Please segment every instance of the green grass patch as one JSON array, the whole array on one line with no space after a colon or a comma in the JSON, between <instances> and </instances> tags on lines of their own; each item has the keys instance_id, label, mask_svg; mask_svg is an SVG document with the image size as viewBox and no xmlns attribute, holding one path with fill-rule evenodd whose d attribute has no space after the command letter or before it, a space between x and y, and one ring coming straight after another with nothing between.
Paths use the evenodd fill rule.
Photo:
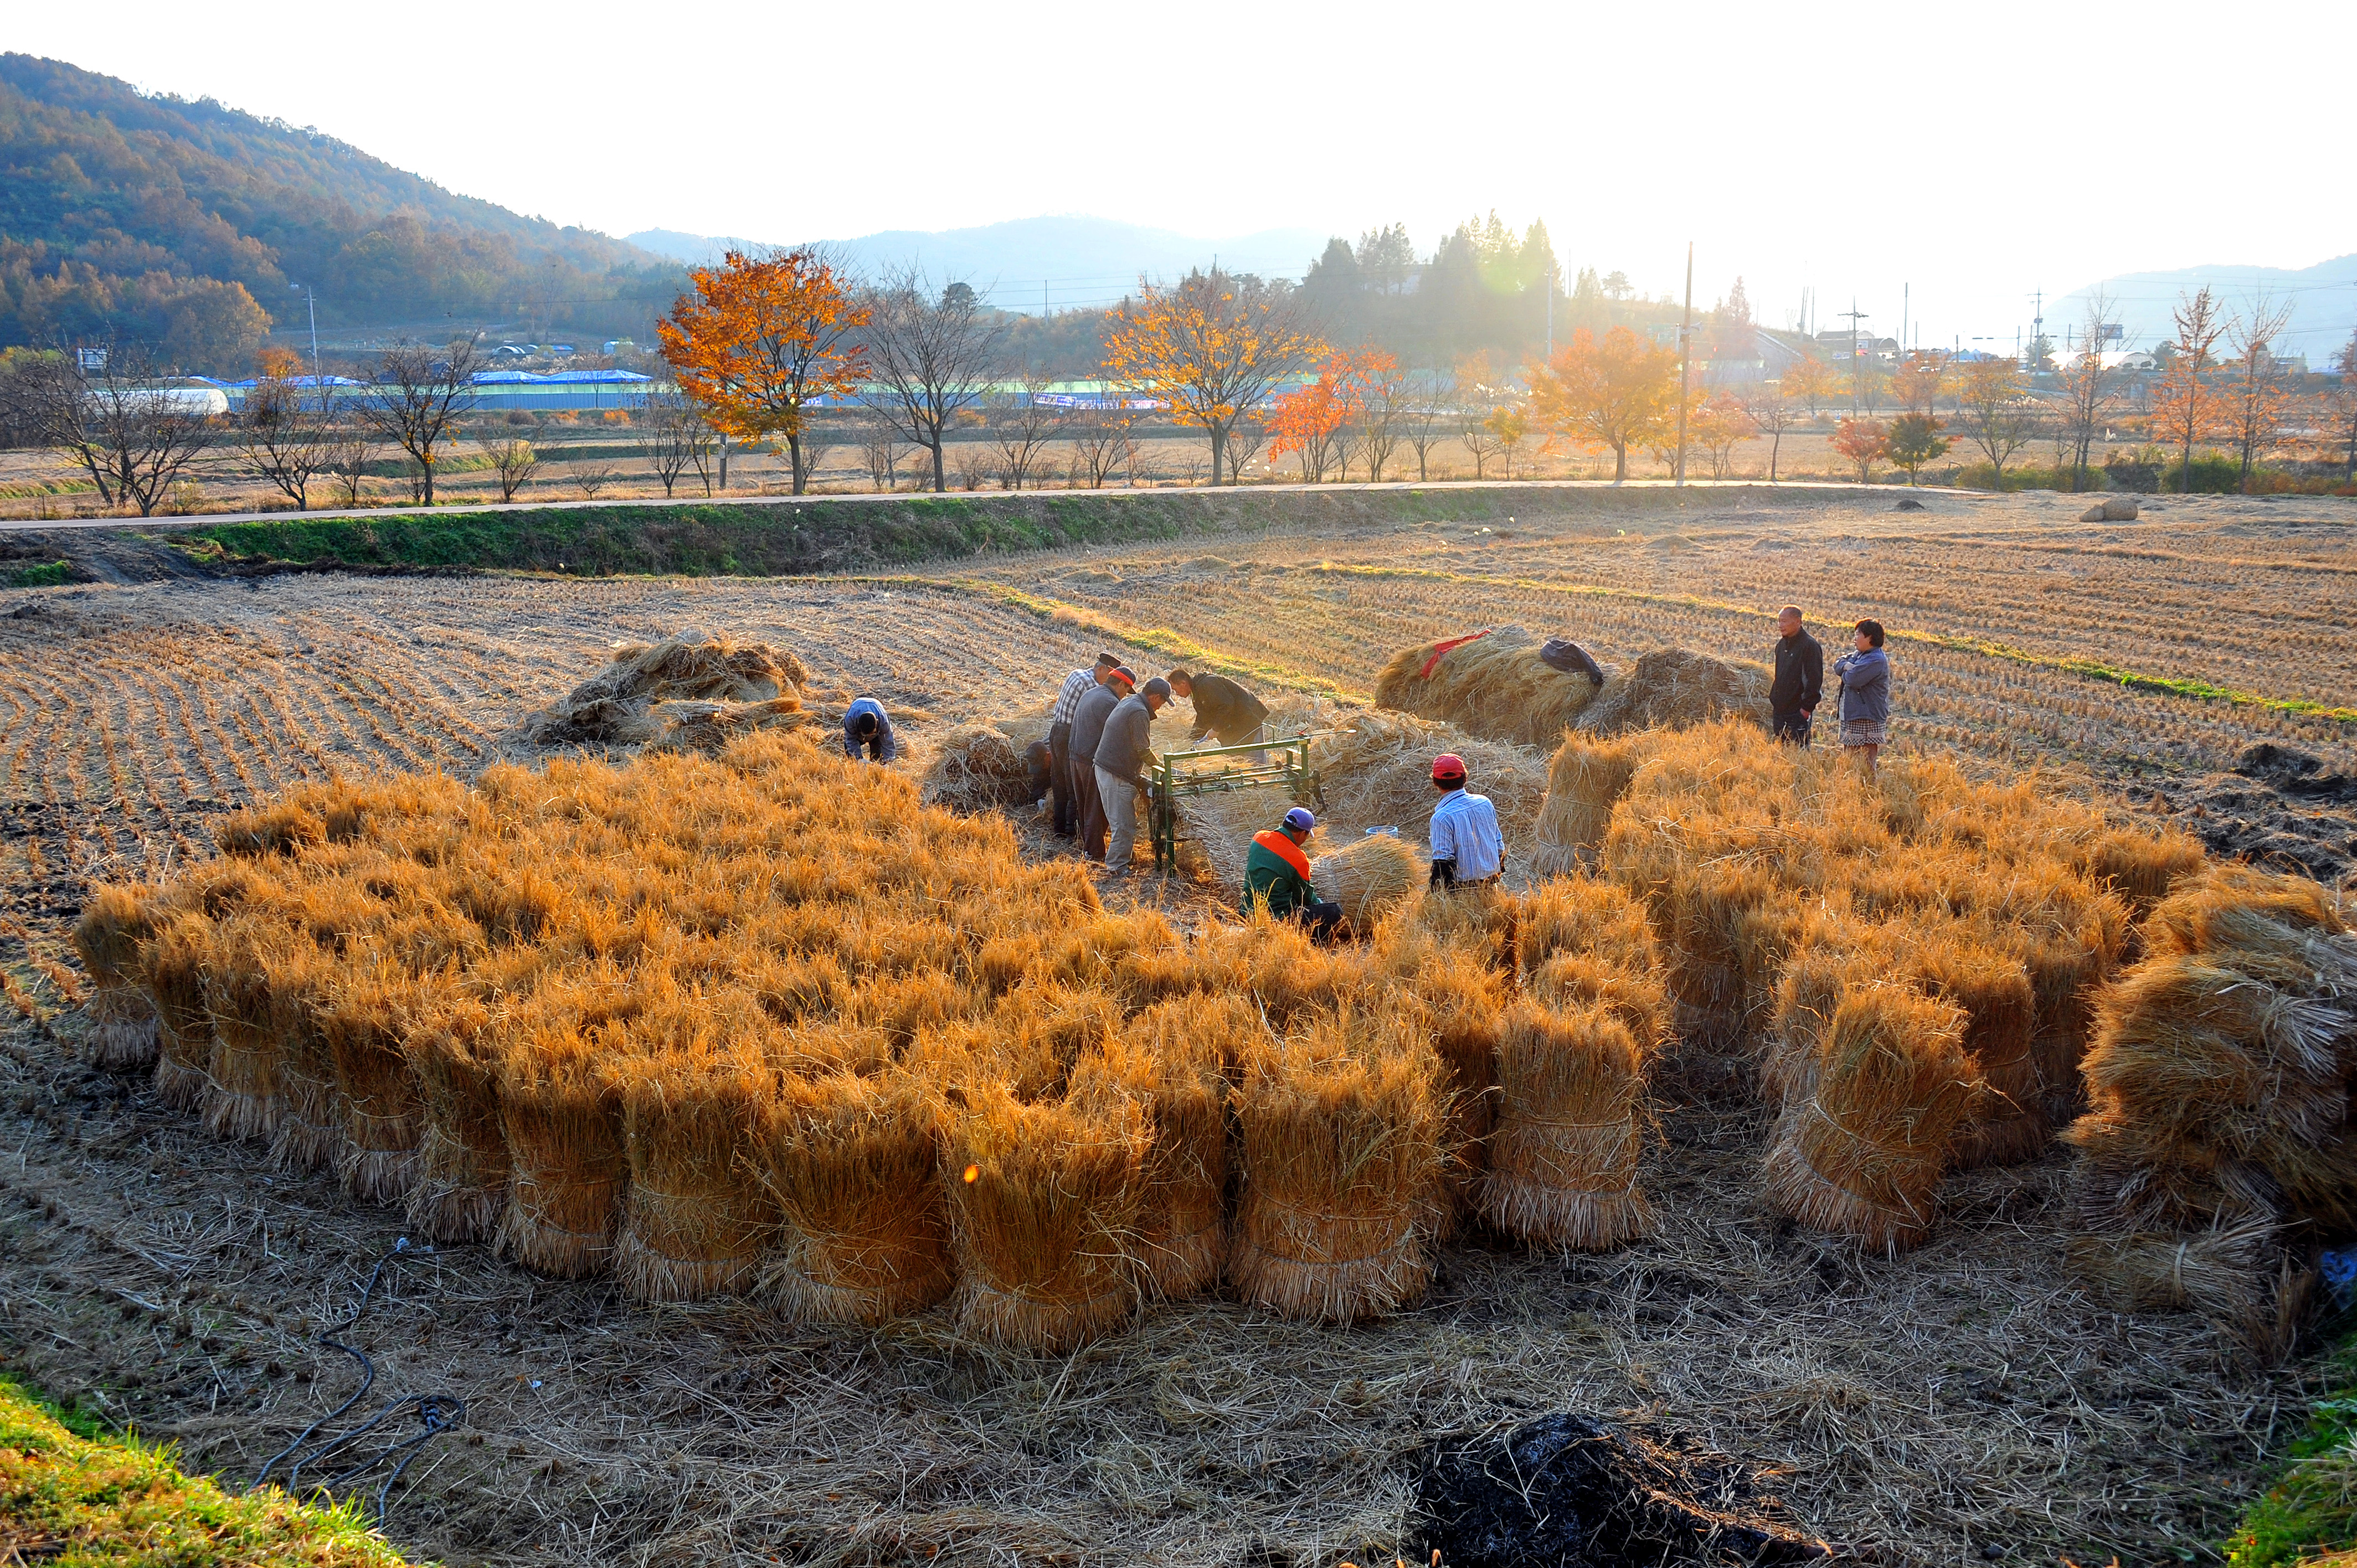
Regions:
<instances>
[{"instance_id":1,"label":"green grass patch","mask_svg":"<svg viewBox=\"0 0 2357 1568\"><path fill-rule=\"evenodd\" d=\"M2309 1428L2286 1452L2287 1466L2277 1482L2245 1509L2239 1527L2223 1547L2231 1568L2276 1568L2322 1554L2357 1549L2357 1333L2345 1337L2322 1369L2326 1393L2312 1407Z\"/></svg>"},{"instance_id":2,"label":"green grass patch","mask_svg":"<svg viewBox=\"0 0 2357 1568\"><path fill-rule=\"evenodd\" d=\"M63 585L71 580L70 563L61 561L34 564L10 570L6 585L13 588Z\"/></svg>"},{"instance_id":3,"label":"green grass patch","mask_svg":"<svg viewBox=\"0 0 2357 1568\"><path fill-rule=\"evenodd\" d=\"M244 1496L228 1496L211 1480L181 1473L169 1448L144 1444L134 1435L109 1436L85 1417L48 1405L0 1378L0 1562L44 1563L59 1568L398 1568L404 1559L360 1522L356 1503L325 1509L296 1503L274 1487Z\"/></svg>"}]
</instances>

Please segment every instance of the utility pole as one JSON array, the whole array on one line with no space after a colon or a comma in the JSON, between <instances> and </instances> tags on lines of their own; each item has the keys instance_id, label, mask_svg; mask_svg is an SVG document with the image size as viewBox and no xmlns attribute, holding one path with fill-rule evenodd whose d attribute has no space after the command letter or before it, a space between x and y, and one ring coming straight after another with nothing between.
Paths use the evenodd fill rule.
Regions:
<instances>
[{"instance_id":1,"label":"utility pole","mask_svg":"<svg viewBox=\"0 0 2357 1568\"><path fill-rule=\"evenodd\" d=\"M1854 295L1851 309L1843 315L1852 322L1852 333L1850 364L1852 386L1853 421L1859 415L1859 391L1862 370L1858 324L1866 317L1857 308Z\"/></svg>"},{"instance_id":2,"label":"utility pole","mask_svg":"<svg viewBox=\"0 0 2357 1568\"><path fill-rule=\"evenodd\" d=\"M1687 431L1687 411L1690 363L1689 340L1691 320L1694 242L1690 241L1686 272L1684 305L1679 335L1680 373L1677 442L1674 485L1681 488L1684 485Z\"/></svg>"},{"instance_id":3,"label":"utility pole","mask_svg":"<svg viewBox=\"0 0 2357 1568\"><path fill-rule=\"evenodd\" d=\"M2040 358L2043 341L2042 324L2042 288L2033 291L2033 333L2030 345L2032 359ZM2034 371L2036 365L2030 365L2024 368Z\"/></svg>"}]
</instances>

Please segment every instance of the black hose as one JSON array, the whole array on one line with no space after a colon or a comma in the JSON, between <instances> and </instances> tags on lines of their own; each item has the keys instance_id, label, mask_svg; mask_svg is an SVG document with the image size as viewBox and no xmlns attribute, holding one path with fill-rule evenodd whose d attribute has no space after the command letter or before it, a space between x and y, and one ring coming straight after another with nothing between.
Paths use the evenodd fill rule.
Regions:
<instances>
[{"instance_id":1,"label":"black hose","mask_svg":"<svg viewBox=\"0 0 2357 1568\"><path fill-rule=\"evenodd\" d=\"M401 1238L373 1266L349 1318L317 1337L317 1344L350 1356L361 1369L361 1384L340 1405L312 1423L264 1465L253 1486L261 1487L281 1462L291 1459L283 1486L290 1495L298 1495L299 1475L305 1467L323 1466L331 1459L347 1455L361 1440L414 1407L423 1430L375 1451L312 1488L329 1493L390 1462L393 1466L377 1492L377 1523L382 1528L393 1487L431 1440L465 1424L466 1406L462 1400L445 1394L405 1395L353 1430L306 1448L319 1431L340 1418L370 1393L377 1372L372 1360L365 1352L335 1337L357 1326L388 1263L408 1250L407 1238Z\"/></svg>"}]
</instances>

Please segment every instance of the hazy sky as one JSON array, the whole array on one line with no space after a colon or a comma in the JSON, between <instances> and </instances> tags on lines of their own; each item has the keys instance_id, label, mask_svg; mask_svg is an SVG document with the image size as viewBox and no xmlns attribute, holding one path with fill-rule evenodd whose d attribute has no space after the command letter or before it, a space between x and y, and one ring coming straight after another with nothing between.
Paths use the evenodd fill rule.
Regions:
<instances>
[{"instance_id":1,"label":"hazy sky","mask_svg":"<svg viewBox=\"0 0 2357 1568\"><path fill-rule=\"evenodd\" d=\"M785 240L972 225L1047 212L1088 212L1216 237L1296 224L1348 232L1404 220L1421 250L1469 212L1546 220L1565 264L1623 270L1648 294L1677 289L1689 238L1701 304L1742 274L1762 320L1780 326L1813 283L1826 328L1855 295L1875 330L1897 332L1905 283L1923 342L2012 335L2041 286L2050 299L2104 274L2216 263L2300 267L2357 249L2345 170L2352 123L2342 75L2357 44L2357 4L2247 0L2227 5L2040 3L1616 5L1265 3L1241 8L1085 5L504 5L389 12L370 7L116 3L12 7L0 44L322 130L454 189L617 235L650 226Z\"/></svg>"}]
</instances>

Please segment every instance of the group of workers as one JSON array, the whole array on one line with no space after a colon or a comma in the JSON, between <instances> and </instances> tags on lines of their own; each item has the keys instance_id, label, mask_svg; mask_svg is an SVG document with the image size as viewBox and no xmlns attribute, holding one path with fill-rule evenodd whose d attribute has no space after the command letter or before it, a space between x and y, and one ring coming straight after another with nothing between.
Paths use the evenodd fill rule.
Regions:
<instances>
[{"instance_id":1,"label":"group of workers","mask_svg":"<svg viewBox=\"0 0 2357 1568\"><path fill-rule=\"evenodd\" d=\"M1051 709L1048 738L1027 752L1036 793L1049 797L1054 833L1079 840L1085 854L1122 876L1132 872L1139 825L1139 797L1147 788L1154 720L1175 697L1191 702L1190 745L1214 736L1224 746L1243 746L1270 740L1267 708L1253 693L1225 677L1178 669L1143 682L1114 652L1100 652L1092 667L1069 672ZM1435 757L1429 777L1438 796L1427 829L1431 891L1447 894L1495 884L1502 874L1504 841L1493 803L1470 789L1464 759L1448 752ZM1301 922L1318 940L1331 940L1343 917L1340 905L1317 897L1307 845L1318 826L1311 811L1297 804L1276 826L1255 834L1247 856L1243 908ZM1859 755L1869 776L1889 734L1889 671L1882 624L1866 618L1852 627L1854 651L1834 661L1840 746ZM1807 748L1826 672L1821 644L1807 631L1802 609L1786 605L1779 613L1770 699L1771 733L1781 742ZM899 755L888 715L874 698L853 702L843 723L845 756L889 763ZM1569 643L1551 665L1602 682L1603 671Z\"/></svg>"}]
</instances>

